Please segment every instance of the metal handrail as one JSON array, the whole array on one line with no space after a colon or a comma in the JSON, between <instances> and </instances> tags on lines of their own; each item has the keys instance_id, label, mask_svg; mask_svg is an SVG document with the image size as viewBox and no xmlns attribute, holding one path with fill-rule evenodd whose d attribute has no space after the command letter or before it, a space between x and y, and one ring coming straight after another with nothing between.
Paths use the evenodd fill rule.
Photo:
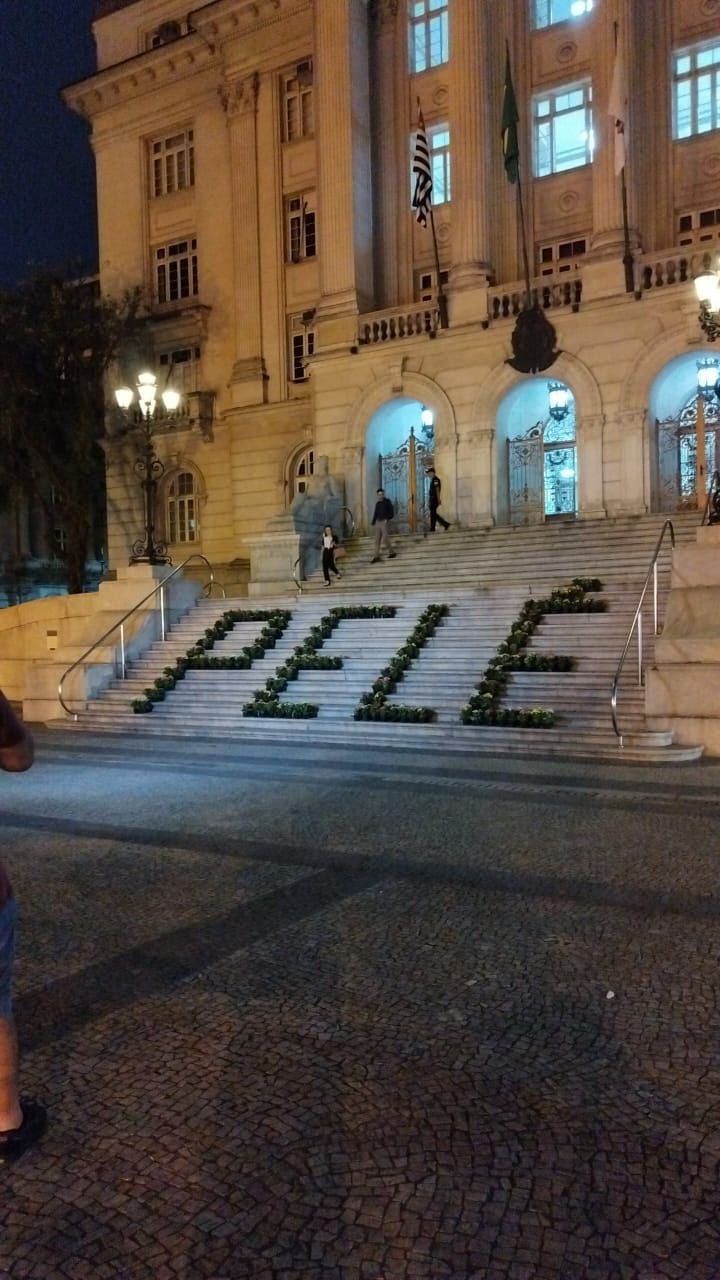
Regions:
<instances>
[{"instance_id":1,"label":"metal handrail","mask_svg":"<svg viewBox=\"0 0 720 1280\"><path fill-rule=\"evenodd\" d=\"M116 622L74 662L64 672L58 684L58 701L65 712L77 721L80 713L70 710L63 697L63 689L66 679L98 648L120 627L120 653L121 679L127 679L127 670L125 652L125 622L159 591L160 600L161 638L165 640L167 633L165 617L165 587L171 579L193 560L201 560L206 564L210 572L210 578L203 588L203 595L208 596L216 584L222 590L222 598L226 598L226 592L221 583L216 583L212 566L205 556L200 553L195 553L177 566L120 619Z\"/></svg>"},{"instance_id":2,"label":"metal handrail","mask_svg":"<svg viewBox=\"0 0 720 1280\"><path fill-rule=\"evenodd\" d=\"M611 693L611 715L613 728L621 748L623 744L623 736L618 726L617 717L617 702L618 684L636 627L638 636L638 685L642 687L643 681L642 647L643 641L642 608L651 577L653 581L653 604L654 634L658 635L658 577L657 564L662 544L668 529L671 542L671 548L675 548L675 534L672 521L668 519L664 523L660 532L631 626L613 679Z\"/></svg>"},{"instance_id":3,"label":"metal handrail","mask_svg":"<svg viewBox=\"0 0 720 1280\"><path fill-rule=\"evenodd\" d=\"M349 528L345 535L347 538L351 538L355 535L356 529L356 522L352 510L345 506L344 506L339 509L341 514L345 513L349 518Z\"/></svg>"},{"instance_id":4,"label":"metal handrail","mask_svg":"<svg viewBox=\"0 0 720 1280\"><path fill-rule=\"evenodd\" d=\"M301 595L303 591L302 582L302 568L303 556L301 552L294 562L292 568L292 577L296 587L298 595ZM349 519L347 522L343 521L343 528L348 528L348 532L344 535L348 538L352 538L356 530L356 523L352 510L344 505L340 510L341 516L344 512Z\"/></svg>"},{"instance_id":5,"label":"metal handrail","mask_svg":"<svg viewBox=\"0 0 720 1280\"><path fill-rule=\"evenodd\" d=\"M720 492L720 471L715 470L712 475L704 509L701 523L704 527L709 521L709 514L713 499L713 495Z\"/></svg>"}]
</instances>

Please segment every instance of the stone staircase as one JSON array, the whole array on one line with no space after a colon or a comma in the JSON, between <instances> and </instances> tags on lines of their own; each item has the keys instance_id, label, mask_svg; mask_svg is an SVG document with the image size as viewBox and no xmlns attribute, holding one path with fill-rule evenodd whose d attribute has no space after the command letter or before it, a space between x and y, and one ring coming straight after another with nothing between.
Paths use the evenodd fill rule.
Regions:
<instances>
[{"instance_id":1,"label":"stone staircase","mask_svg":"<svg viewBox=\"0 0 720 1280\"><path fill-rule=\"evenodd\" d=\"M371 565L370 539L356 539L342 564L343 579L328 590L318 572L296 593L266 599L202 600L175 626L165 643L154 645L132 669L82 712L75 727L97 731L290 743L380 744L453 750L678 762L697 759L701 749L673 745L670 733L645 732L643 688L638 687L634 651L621 681L618 716L624 739L620 750L610 719L610 686L664 517L659 516L593 524L546 525L533 529L439 532L425 539L396 539L397 559ZM521 672L510 677L503 706L552 707L557 723L550 730L461 725L460 712L528 595L540 596L577 575L600 577L608 605L607 613L549 615L534 634L529 650L567 654L575 659L572 672ZM193 671L149 714L133 714L129 703L196 641L226 608L292 608L291 622L278 644L248 670ZM394 618L342 620L321 652L343 656L343 667L336 671L301 672L281 700L318 703L317 720L258 719L242 717L242 707L332 605L392 603L398 609ZM438 716L432 724L355 722L352 717L360 698L404 641L428 603L446 603L451 611L389 701L433 707ZM263 624L242 622L213 649L216 656L237 654L256 637ZM698 515L672 517L677 542L693 541ZM644 662L652 661L653 636L646 621ZM661 577L661 596L668 590L668 556Z\"/></svg>"}]
</instances>

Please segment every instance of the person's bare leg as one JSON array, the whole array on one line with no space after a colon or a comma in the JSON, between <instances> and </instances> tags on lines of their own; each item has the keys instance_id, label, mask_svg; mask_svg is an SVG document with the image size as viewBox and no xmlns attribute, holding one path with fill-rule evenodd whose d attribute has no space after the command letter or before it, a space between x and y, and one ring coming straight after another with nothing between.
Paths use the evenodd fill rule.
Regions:
<instances>
[{"instance_id":1,"label":"person's bare leg","mask_svg":"<svg viewBox=\"0 0 720 1280\"><path fill-rule=\"evenodd\" d=\"M18 1055L17 1038L13 1018L0 1017L0 1132L6 1132L17 1128L22 1124L23 1118L18 1092Z\"/></svg>"}]
</instances>

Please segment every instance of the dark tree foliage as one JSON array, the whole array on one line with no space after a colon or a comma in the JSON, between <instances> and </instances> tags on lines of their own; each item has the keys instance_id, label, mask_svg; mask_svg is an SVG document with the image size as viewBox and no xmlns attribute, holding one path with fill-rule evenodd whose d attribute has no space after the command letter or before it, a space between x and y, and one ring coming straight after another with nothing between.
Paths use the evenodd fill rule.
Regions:
<instances>
[{"instance_id":1,"label":"dark tree foliage","mask_svg":"<svg viewBox=\"0 0 720 1280\"><path fill-rule=\"evenodd\" d=\"M65 533L64 563L69 592L82 591L86 564L104 507L104 461L100 441L104 433L104 382L109 366L142 343L139 291L116 300L101 297L96 281L84 279L69 269L41 269L18 287L0 290L0 490L15 497L33 497L44 508L50 533L59 513Z\"/></svg>"}]
</instances>

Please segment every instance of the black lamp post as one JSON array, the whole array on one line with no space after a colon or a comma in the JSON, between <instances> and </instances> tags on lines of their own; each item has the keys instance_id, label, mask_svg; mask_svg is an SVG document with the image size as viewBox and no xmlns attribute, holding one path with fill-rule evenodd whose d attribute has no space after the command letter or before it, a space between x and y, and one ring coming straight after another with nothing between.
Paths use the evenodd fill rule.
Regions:
<instances>
[{"instance_id":1,"label":"black lamp post","mask_svg":"<svg viewBox=\"0 0 720 1280\"><path fill-rule=\"evenodd\" d=\"M138 376L137 390L138 404L136 416L141 435L139 455L134 465L135 472L140 479L143 496L145 523L144 537L133 543L129 564L145 563L153 565L170 563L166 545L155 538L155 513L158 483L164 471L164 465L155 453L153 433L154 421L158 406L156 397L157 381L155 374L144 372ZM115 395L118 405L127 414L136 395L129 386L116 389ZM179 392L166 388L161 397L166 412L171 415L176 412L180 399Z\"/></svg>"}]
</instances>

